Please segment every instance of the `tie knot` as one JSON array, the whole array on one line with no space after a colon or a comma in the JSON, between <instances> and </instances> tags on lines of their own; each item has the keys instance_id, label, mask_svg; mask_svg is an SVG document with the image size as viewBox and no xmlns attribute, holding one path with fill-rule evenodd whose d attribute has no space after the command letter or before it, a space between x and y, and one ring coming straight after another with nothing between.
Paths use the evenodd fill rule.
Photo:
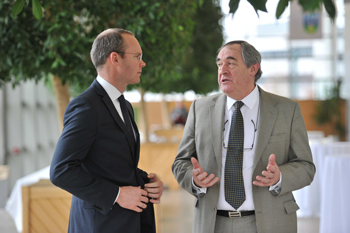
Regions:
<instances>
[{"instance_id":1,"label":"tie knot","mask_svg":"<svg viewBox=\"0 0 350 233\"><path fill-rule=\"evenodd\" d=\"M125 99L123 95L119 95L121 96L117 99L120 101L125 102Z\"/></svg>"},{"instance_id":2,"label":"tie knot","mask_svg":"<svg viewBox=\"0 0 350 233\"><path fill-rule=\"evenodd\" d=\"M241 101L236 101L234 105L236 109L239 109L245 104Z\"/></svg>"}]
</instances>

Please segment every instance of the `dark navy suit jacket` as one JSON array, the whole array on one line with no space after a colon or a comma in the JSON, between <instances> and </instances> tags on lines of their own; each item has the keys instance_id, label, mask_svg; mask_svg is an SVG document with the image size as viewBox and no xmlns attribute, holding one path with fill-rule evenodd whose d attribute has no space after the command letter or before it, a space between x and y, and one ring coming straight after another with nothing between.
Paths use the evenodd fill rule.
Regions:
<instances>
[{"instance_id":1,"label":"dark navy suit jacket","mask_svg":"<svg viewBox=\"0 0 350 233\"><path fill-rule=\"evenodd\" d=\"M148 182L147 173L137 168L140 149L140 138L138 129L133 119L133 110L131 104L127 101L127 107L137 139L128 130L120 117L108 95L99 83L95 80L89 88L70 102L64 116L64 128L58 143L51 163L50 178L53 184L73 194L69 224L69 233L115 233L119 232L138 233L156 233L153 206L150 202L146 209L140 213L125 209L114 203L121 186L142 186Z\"/></svg>"}]
</instances>

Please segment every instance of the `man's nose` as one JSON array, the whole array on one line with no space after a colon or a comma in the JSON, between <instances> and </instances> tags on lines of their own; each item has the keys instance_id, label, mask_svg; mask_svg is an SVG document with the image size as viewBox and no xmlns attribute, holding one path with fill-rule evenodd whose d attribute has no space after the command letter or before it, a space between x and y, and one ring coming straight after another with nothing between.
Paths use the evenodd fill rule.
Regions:
<instances>
[{"instance_id":1,"label":"man's nose","mask_svg":"<svg viewBox=\"0 0 350 233\"><path fill-rule=\"evenodd\" d=\"M227 65L223 64L219 69L219 74L226 74L228 70L228 69Z\"/></svg>"},{"instance_id":2,"label":"man's nose","mask_svg":"<svg viewBox=\"0 0 350 233\"><path fill-rule=\"evenodd\" d=\"M146 64L142 59L141 61L141 67L145 67L146 65Z\"/></svg>"}]
</instances>

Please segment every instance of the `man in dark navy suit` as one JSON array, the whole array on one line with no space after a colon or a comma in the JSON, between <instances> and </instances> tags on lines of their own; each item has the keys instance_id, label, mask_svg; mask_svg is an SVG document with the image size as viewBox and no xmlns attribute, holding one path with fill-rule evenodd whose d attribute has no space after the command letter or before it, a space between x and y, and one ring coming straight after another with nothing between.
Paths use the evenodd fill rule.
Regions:
<instances>
[{"instance_id":1,"label":"man in dark navy suit","mask_svg":"<svg viewBox=\"0 0 350 233\"><path fill-rule=\"evenodd\" d=\"M142 50L137 40L132 32L121 29L107 29L97 36L92 46L91 57L93 63L97 70L98 76L87 90L71 101L66 110L64 118L64 128L56 148L51 165L50 178L53 184L73 194L68 231L73 233L115 233L119 232L138 233L156 233L153 205L159 203L163 190L163 184L156 174L148 174L137 167L139 159L140 145L140 136L137 126L134 121L134 114L131 104L124 99L123 93L126 89L127 85L139 83L142 69L146 64L142 59Z\"/></svg>"}]
</instances>

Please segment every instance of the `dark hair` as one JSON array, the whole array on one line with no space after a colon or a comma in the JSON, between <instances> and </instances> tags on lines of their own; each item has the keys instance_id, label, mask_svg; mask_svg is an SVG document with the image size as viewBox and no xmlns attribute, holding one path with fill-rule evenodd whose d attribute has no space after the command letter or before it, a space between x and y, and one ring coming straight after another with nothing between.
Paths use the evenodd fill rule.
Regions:
<instances>
[{"instance_id":1,"label":"dark hair","mask_svg":"<svg viewBox=\"0 0 350 233\"><path fill-rule=\"evenodd\" d=\"M130 31L118 28L114 28L112 29L108 29L99 34L94 41L92 47L90 54L92 62L97 70L103 66L111 52L120 52L122 57L124 56L123 52L125 52L124 41L122 35L123 34L128 34L134 36L134 34Z\"/></svg>"},{"instance_id":2,"label":"dark hair","mask_svg":"<svg viewBox=\"0 0 350 233\"><path fill-rule=\"evenodd\" d=\"M239 40L235 40L237 41L231 41L222 46L218 51L218 53L225 47L234 44L239 44L241 45L242 55L243 60L247 67L248 68L252 65L259 63L259 69L255 76L255 83L260 78L262 74L261 65L261 56L260 54L252 45L245 41Z\"/></svg>"}]
</instances>

